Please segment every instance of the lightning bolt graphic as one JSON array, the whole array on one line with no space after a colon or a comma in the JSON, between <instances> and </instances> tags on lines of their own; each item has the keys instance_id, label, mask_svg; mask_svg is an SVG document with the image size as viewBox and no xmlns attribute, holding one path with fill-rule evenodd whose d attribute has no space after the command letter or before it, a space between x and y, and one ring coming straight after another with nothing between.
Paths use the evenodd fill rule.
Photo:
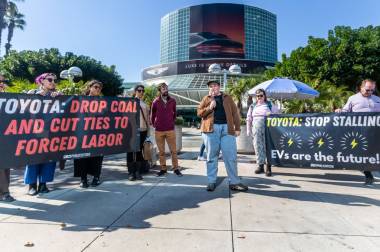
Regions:
<instances>
[{"instance_id":1,"label":"lightning bolt graphic","mask_svg":"<svg viewBox=\"0 0 380 252\"><path fill-rule=\"evenodd\" d=\"M293 140L290 138L288 141L288 146L291 146L293 144Z\"/></svg>"},{"instance_id":2,"label":"lightning bolt graphic","mask_svg":"<svg viewBox=\"0 0 380 252\"><path fill-rule=\"evenodd\" d=\"M321 137L317 144L319 145L319 149L324 143L324 142L322 138Z\"/></svg>"},{"instance_id":3,"label":"lightning bolt graphic","mask_svg":"<svg viewBox=\"0 0 380 252\"><path fill-rule=\"evenodd\" d=\"M354 138L351 143L352 149L354 149L358 144Z\"/></svg>"}]
</instances>

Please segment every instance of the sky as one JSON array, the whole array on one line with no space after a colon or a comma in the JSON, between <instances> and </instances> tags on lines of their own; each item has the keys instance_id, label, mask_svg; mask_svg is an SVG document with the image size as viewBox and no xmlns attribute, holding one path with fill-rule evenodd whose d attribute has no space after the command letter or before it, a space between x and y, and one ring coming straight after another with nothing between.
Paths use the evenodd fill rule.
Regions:
<instances>
[{"instance_id":1,"label":"sky","mask_svg":"<svg viewBox=\"0 0 380 252\"><path fill-rule=\"evenodd\" d=\"M293 50L301 46L305 46L309 36L320 37L326 37L329 30L338 25L350 26L356 28L369 25L380 26L380 1L376 0L254 0L229 1L189 0L48 0L26 0L18 3L19 11L24 14L27 24L24 31L16 30L12 42L14 50L37 50L43 48L58 48L62 54L66 52L89 56L107 65L116 65L117 72L128 82L141 81L141 70L146 67L159 64L159 57L160 19L168 13L180 8L207 3L237 3L250 5L265 9L277 15L277 30L278 58L281 59L282 52L288 54ZM3 34L3 42L6 35L6 30ZM1 48L2 54L5 48Z\"/></svg>"}]
</instances>

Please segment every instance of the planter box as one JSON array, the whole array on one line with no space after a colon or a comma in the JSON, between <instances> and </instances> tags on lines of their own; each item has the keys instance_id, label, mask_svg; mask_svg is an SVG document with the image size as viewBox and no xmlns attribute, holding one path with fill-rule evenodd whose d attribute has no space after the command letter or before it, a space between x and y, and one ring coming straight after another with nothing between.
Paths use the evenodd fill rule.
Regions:
<instances>
[{"instance_id":1,"label":"planter box","mask_svg":"<svg viewBox=\"0 0 380 252\"><path fill-rule=\"evenodd\" d=\"M238 136L236 140L237 142L237 149L238 153L242 153L253 154L254 152L253 144L252 141L252 137L247 135L246 125L241 125L241 133L239 137Z\"/></svg>"}]
</instances>

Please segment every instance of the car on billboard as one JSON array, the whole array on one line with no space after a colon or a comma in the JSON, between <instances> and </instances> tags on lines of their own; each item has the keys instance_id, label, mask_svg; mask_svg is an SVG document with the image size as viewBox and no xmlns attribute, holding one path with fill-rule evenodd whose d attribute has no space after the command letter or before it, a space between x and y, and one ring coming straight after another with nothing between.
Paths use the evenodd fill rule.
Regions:
<instances>
[{"instance_id":1,"label":"car on billboard","mask_svg":"<svg viewBox=\"0 0 380 252\"><path fill-rule=\"evenodd\" d=\"M166 67L156 67L158 68L154 68L146 71L149 75L158 76L162 75L165 72L170 68Z\"/></svg>"},{"instance_id":2,"label":"car on billboard","mask_svg":"<svg viewBox=\"0 0 380 252\"><path fill-rule=\"evenodd\" d=\"M235 41L231 39L227 36L223 34L210 32L198 32L196 33L190 33L189 46L190 57L211 58L244 58L244 47L242 43Z\"/></svg>"}]
</instances>

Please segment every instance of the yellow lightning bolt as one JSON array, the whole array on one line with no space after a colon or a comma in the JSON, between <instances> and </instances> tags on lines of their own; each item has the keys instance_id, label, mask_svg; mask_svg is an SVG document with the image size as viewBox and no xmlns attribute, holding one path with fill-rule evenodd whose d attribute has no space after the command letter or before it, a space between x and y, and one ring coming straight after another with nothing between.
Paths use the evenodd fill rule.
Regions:
<instances>
[{"instance_id":1,"label":"yellow lightning bolt","mask_svg":"<svg viewBox=\"0 0 380 252\"><path fill-rule=\"evenodd\" d=\"M324 143L324 142L322 138L318 141L319 149Z\"/></svg>"},{"instance_id":2,"label":"yellow lightning bolt","mask_svg":"<svg viewBox=\"0 0 380 252\"><path fill-rule=\"evenodd\" d=\"M354 149L358 144L354 138L351 143L352 149Z\"/></svg>"},{"instance_id":3,"label":"yellow lightning bolt","mask_svg":"<svg viewBox=\"0 0 380 252\"><path fill-rule=\"evenodd\" d=\"M288 141L288 146L291 146L293 144L293 140L290 138Z\"/></svg>"}]
</instances>

